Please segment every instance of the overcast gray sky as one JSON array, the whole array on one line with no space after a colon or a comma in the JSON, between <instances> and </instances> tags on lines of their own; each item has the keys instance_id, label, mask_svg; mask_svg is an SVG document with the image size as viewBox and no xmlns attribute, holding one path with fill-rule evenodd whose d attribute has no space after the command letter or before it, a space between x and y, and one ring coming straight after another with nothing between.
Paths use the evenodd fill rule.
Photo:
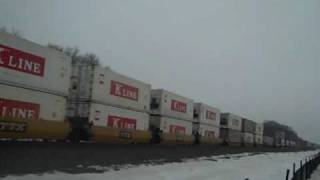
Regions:
<instances>
[{"instance_id":1,"label":"overcast gray sky","mask_svg":"<svg viewBox=\"0 0 320 180\"><path fill-rule=\"evenodd\" d=\"M298 131L299 135L307 139L320 143L319 129L320 125L320 69L320 0L314 0L165 0L60 0L0 0L0 25L20 30L25 38L42 44L53 43L68 46L77 46L84 52L93 52L99 56L103 64L121 73L152 84L153 88L164 88L194 99L217 107L224 111L232 112L261 122L266 119L272 119L289 125Z\"/></svg>"}]
</instances>

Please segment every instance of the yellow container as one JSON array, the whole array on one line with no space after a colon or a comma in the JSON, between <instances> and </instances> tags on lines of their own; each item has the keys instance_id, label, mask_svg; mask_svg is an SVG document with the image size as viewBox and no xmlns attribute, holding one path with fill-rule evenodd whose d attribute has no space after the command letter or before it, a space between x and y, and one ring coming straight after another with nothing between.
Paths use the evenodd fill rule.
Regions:
<instances>
[{"instance_id":1,"label":"yellow container","mask_svg":"<svg viewBox=\"0 0 320 180\"><path fill-rule=\"evenodd\" d=\"M36 120L24 120L8 118L0 118L0 138L24 139L64 139L66 138L69 132L69 123L65 121L58 121Z\"/></svg>"},{"instance_id":2,"label":"yellow container","mask_svg":"<svg viewBox=\"0 0 320 180\"><path fill-rule=\"evenodd\" d=\"M194 137L190 135L182 135L170 133L163 133L162 136L162 144L193 144L194 140Z\"/></svg>"},{"instance_id":3,"label":"yellow container","mask_svg":"<svg viewBox=\"0 0 320 180\"><path fill-rule=\"evenodd\" d=\"M146 131L133 130L127 129L120 129L105 127L99 127L93 126L95 127L92 127L93 136L93 141L98 142L120 143L126 143L124 144L133 143L149 143L152 137L150 132Z\"/></svg>"},{"instance_id":4,"label":"yellow container","mask_svg":"<svg viewBox=\"0 0 320 180\"><path fill-rule=\"evenodd\" d=\"M213 139L202 137L201 136L200 143L203 144L222 144L222 139L216 138L218 139Z\"/></svg>"}]
</instances>

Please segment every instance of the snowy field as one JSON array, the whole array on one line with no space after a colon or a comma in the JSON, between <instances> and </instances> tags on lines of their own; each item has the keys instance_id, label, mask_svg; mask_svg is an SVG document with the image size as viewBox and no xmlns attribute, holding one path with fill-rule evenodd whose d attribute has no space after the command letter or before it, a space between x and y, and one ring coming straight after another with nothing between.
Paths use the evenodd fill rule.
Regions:
<instances>
[{"instance_id":1,"label":"snowy field","mask_svg":"<svg viewBox=\"0 0 320 180\"><path fill-rule=\"evenodd\" d=\"M317 153L317 151L307 151L309 152L286 153L274 153L258 154L254 155L246 153L233 155L214 156L207 158L190 159L180 163L170 163L162 165L154 165L146 164L137 166L129 165L116 168L117 170L111 168L95 167L88 167L106 171L104 173L70 174L59 172L47 173L40 175L31 174L22 176L8 176L3 179L6 180L86 180L155 180L235 180L243 180L248 177L251 180L284 180L285 178L286 169L292 169L293 162L299 163L298 162L313 154Z\"/></svg>"},{"instance_id":2,"label":"snowy field","mask_svg":"<svg viewBox=\"0 0 320 180\"><path fill-rule=\"evenodd\" d=\"M311 176L311 179L309 180L320 180L320 165L313 173Z\"/></svg>"}]
</instances>

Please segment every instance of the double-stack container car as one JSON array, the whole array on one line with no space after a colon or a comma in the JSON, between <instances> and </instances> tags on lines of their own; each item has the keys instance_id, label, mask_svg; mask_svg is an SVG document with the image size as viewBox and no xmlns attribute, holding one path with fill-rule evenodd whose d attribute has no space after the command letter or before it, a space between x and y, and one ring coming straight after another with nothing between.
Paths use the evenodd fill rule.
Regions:
<instances>
[{"instance_id":1,"label":"double-stack container car","mask_svg":"<svg viewBox=\"0 0 320 180\"><path fill-rule=\"evenodd\" d=\"M129 142L148 142L152 136L148 133L149 125L150 95L151 89L151 85L120 74L113 71L109 68L104 68L98 65L92 65L86 62L75 62L73 64L71 80L70 93L68 104L68 118L74 121L84 120L84 124L89 123L92 127L92 135L94 140L99 141L116 142L114 141ZM88 131L85 127L80 127L81 130ZM77 138L78 134L75 135Z\"/></svg>"},{"instance_id":2,"label":"double-stack container car","mask_svg":"<svg viewBox=\"0 0 320 180\"><path fill-rule=\"evenodd\" d=\"M187 143L191 144L194 140L192 132L193 112L193 100L168 91L161 89L155 89L151 91L151 102L150 106L151 110L150 122L151 130L155 132L156 131L161 131L163 143Z\"/></svg>"},{"instance_id":3,"label":"double-stack container car","mask_svg":"<svg viewBox=\"0 0 320 180\"><path fill-rule=\"evenodd\" d=\"M66 138L69 127L68 123L65 122L68 91L70 83L71 67L71 59L63 53L47 48L24 39L15 37L5 33L0 33L0 138L35 138L62 139Z\"/></svg>"},{"instance_id":4,"label":"double-stack container car","mask_svg":"<svg viewBox=\"0 0 320 180\"><path fill-rule=\"evenodd\" d=\"M263 123L258 123L256 124L255 133L255 145L258 146L262 146L263 144L263 132L264 126L263 128Z\"/></svg>"},{"instance_id":5,"label":"double-stack container car","mask_svg":"<svg viewBox=\"0 0 320 180\"><path fill-rule=\"evenodd\" d=\"M256 127L256 123L254 121L244 118L242 118L242 145L247 146L253 146L255 142L254 133L255 135Z\"/></svg>"},{"instance_id":6,"label":"double-stack container car","mask_svg":"<svg viewBox=\"0 0 320 180\"><path fill-rule=\"evenodd\" d=\"M263 146L269 147L273 147L274 145L274 138L269 136L263 136Z\"/></svg>"},{"instance_id":7,"label":"double-stack container car","mask_svg":"<svg viewBox=\"0 0 320 180\"><path fill-rule=\"evenodd\" d=\"M220 113L220 110L203 103L194 103L192 99L161 89L151 90L151 85L115 72L109 68L105 68L85 60L73 59L61 52L37 44L30 41L0 32L0 138L19 139L59 139L76 141L85 140L97 142L128 143L166 143L181 144L201 143L214 144L223 142L230 145L255 145L278 146L276 147L288 146L307 145L307 142L296 142L285 136L285 132L279 131L275 133L273 129L265 132L263 125L230 113Z\"/></svg>"},{"instance_id":8,"label":"double-stack container car","mask_svg":"<svg viewBox=\"0 0 320 180\"><path fill-rule=\"evenodd\" d=\"M276 131L274 135L274 145L277 147L284 147L285 145L285 132L281 131Z\"/></svg>"},{"instance_id":9,"label":"double-stack container car","mask_svg":"<svg viewBox=\"0 0 320 180\"><path fill-rule=\"evenodd\" d=\"M224 144L240 146L241 144L241 139L242 135L241 131L242 127L242 119L240 116L230 113L223 113L221 114L220 129L220 137L223 141Z\"/></svg>"},{"instance_id":10,"label":"double-stack container car","mask_svg":"<svg viewBox=\"0 0 320 180\"><path fill-rule=\"evenodd\" d=\"M200 137L200 141L201 143L205 143L216 144L221 142L219 137L220 127L220 110L216 108L210 106L203 103L194 103L193 108L194 106L194 119L193 126L194 132L195 132L199 133Z\"/></svg>"}]
</instances>

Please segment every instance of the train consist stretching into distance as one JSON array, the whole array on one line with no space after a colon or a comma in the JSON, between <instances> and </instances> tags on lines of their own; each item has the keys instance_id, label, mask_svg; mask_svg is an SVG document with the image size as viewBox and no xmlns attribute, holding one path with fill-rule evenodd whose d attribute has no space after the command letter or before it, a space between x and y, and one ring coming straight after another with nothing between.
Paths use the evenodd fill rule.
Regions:
<instances>
[{"instance_id":1,"label":"train consist stretching into distance","mask_svg":"<svg viewBox=\"0 0 320 180\"><path fill-rule=\"evenodd\" d=\"M59 51L4 33L0 33L0 139L33 139L83 141L118 143L154 143L177 144L217 144L255 146L297 146L296 142L285 138L285 133L280 131L270 136L265 136L263 123L258 123L231 113L222 113L219 109L200 102L196 103L191 99L163 89L152 89L151 85L123 75L106 68L83 61L72 61L70 57Z\"/></svg>"}]
</instances>

